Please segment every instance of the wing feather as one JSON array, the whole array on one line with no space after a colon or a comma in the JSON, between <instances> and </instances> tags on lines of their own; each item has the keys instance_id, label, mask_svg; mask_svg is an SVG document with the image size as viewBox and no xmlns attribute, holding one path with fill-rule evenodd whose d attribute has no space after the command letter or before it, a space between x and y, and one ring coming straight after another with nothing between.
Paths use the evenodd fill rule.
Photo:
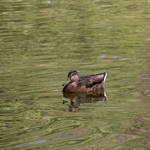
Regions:
<instances>
[{"instance_id":1,"label":"wing feather","mask_svg":"<svg viewBox=\"0 0 150 150\"><path fill-rule=\"evenodd\" d=\"M106 73L102 73L102 74L93 75L85 76L81 76L79 79L79 85L82 86L87 86L85 87L90 88L97 84L101 84L103 80L105 83L105 79Z\"/></svg>"}]
</instances>

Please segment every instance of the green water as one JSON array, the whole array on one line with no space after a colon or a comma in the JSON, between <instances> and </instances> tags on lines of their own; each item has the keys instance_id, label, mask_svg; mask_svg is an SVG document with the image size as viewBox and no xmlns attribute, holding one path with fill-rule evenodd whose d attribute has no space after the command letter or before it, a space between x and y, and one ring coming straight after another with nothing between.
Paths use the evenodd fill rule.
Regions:
<instances>
[{"instance_id":1,"label":"green water","mask_svg":"<svg viewBox=\"0 0 150 150\"><path fill-rule=\"evenodd\" d=\"M30 0L26 1L20 0L1 0L0 5L0 150L18 149L27 150L31 149L70 150L108 150L127 149L146 150L150 149L150 88L149 84L150 78L149 64L150 36L150 1L146 0L138 1L112 0L105 1L99 0L67 1L51 0L53 1L37 0ZM108 74L104 88L107 95L107 101L83 99L76 98L77 102L75 109L71 109L74 104L62 95L62 84L66 79L67 75L70 70L77 70L80 76L100 73L105 72Z\"/></svg>"}]
</instances>

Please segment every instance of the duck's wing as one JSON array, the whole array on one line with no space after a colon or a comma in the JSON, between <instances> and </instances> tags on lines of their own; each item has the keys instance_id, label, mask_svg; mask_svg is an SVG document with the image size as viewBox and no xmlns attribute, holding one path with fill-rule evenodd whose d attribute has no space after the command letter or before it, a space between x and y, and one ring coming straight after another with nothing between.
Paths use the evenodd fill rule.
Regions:
<instances>
[{"instance_id":1,"label":"duck's wing","mask_svg":"<svg viewBox=\"0 0 150 150\"><path fill-rule=\"evenodd\" d=\"M79 79L79 84L78 82L79 86L86 86L86 88L90 88L97 84L101 84L103 86L105 82L107 75L107 73L103 73L99 74L86 76L81 76Z\"/></svg>"}]
</instances>

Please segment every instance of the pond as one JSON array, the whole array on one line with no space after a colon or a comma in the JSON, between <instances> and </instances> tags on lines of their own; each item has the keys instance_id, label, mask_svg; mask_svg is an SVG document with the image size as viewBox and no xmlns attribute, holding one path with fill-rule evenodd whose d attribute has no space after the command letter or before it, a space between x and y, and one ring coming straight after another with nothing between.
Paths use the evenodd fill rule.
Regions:
<instances>
[{"instance_id":1,"label":"pond","mask_svg":"<svg viewBox=\"0 0 150 150\"><path fill-rule=\"evenodd\" d=\"M110 149L114 150L121 149L136 149L145 150L150 148L150 69L149 64L150 52L150 1L145 0L141 1L120 1L112 0L105 1L101 0L65 1L30 0L26 1L20 0L1 0L0 5L0 107L0 150L19 149L25 150L29 149L74 150L85 150ZM62 93L63 88L62 83L66 80L68 72L72 70L77 70L80 76L102 73L107 71L107 77L103 92L99 96L87 95L67 96Z\"/></svg>"}]
</instances>

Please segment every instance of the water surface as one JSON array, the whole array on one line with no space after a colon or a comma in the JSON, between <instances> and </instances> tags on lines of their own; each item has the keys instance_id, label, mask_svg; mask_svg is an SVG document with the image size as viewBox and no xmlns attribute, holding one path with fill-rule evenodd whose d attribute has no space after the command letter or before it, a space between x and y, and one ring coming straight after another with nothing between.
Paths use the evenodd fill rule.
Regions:
<instances>
[{"instance_id":1,"label":"water surface","mask_svg":"<svg viewBox=\"0 0 150 150\"><path fill-rule=\"evenodd\" d=\"M47 149L68 150L73 149L80 150L91 149L89 150L100 149L150 149L150 104L149 100L150 93L149 82L150 78L149 67L150 20L150 2L146 0L140 1L115 1L117 0L105 1L98 0L88 1L48 1L42 0L34 1L10 0L4 1L0 1L0 104L0 150L9 149ZM70 70L77 70L81 76L86 75L107 72L108 75L106 80L105 89L107 96L107 101L103 100L91 101L93 97L89 99L83 99L76 97L78 104L78 111L69 111L70 106L74 106L68 98L62 96L62 84L66 79L67 75Z\"/></svg>"}]
</instances>

